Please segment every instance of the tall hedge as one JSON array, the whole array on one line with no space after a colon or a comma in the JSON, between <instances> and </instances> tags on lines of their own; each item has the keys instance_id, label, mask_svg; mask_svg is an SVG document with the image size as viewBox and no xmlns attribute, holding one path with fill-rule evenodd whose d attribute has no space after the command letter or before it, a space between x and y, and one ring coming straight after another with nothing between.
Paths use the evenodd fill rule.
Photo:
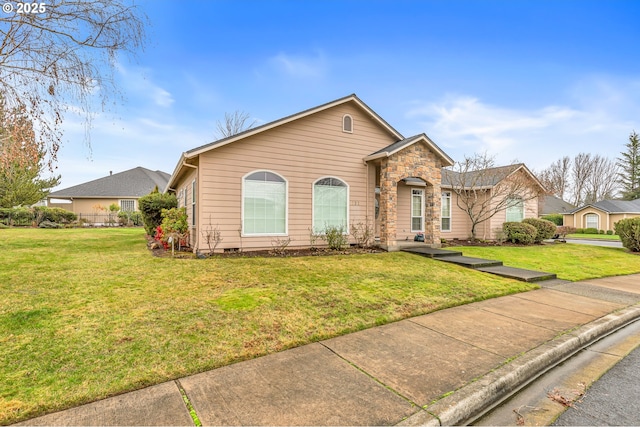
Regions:
<instances>
[{"instance_id":1,"label":"tall hedge","mask_svg":"<svg viewBox=\"0 0 640 427\"><path fill-rule=\"evenodd\" d=\"M561 214L549 214L541 217L541 218L552 222L556 225L559 226L563 226L563 215Z\"/></svg>"},{"instance_id":2,"label":"tall hedge","mask_svg":"<svg viewBox=\"0 0 640 427\"><path fill-rule=\"evenodd\" d=\"M614 226L615 234L619 235L622 242L623 246L633 252L640 252L640 217L634 218L624 219L617 222Z\"/></svg>"},{"instance_id":3,"label":"tall hedge","mask_svg":"<svg viewBox=\"0 0 640 427\"><path fill-rule=\"evenodd\" d=\"M178 204L176 196L174 194L164 193L159 193L156 189L151 193L138 199L139 210L140 210L142 214L144 226L148 235L153 236L157 227L161 225L162 221L162 210L176 208Z\"/></svg>"},{"instance_id":4,"label":"tall hedge","mask_svg":"<svg viewBox=\"0 0 640 427\"><path fill-rule=\"evenodd\" d=\"M532 218L526 218L521 221L526 224L529 224L535 227L537 231L535 238L535 242L538 243L542 242L544 240L552 238L556 234L557 226L552 222L544 219Z\"/></svg>"}]
</instances>

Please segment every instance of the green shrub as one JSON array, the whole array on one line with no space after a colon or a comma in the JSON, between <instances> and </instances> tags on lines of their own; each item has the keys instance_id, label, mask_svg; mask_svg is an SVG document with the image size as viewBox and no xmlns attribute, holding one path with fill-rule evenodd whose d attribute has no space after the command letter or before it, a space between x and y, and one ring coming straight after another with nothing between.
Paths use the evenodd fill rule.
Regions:
<instances>
[{"instance_id":1,"label":"green shrub","mask_svg":"<svg viewBox=\"0 0 640 427\"><path fill-rule=\"evenodd\" d=\"M607 230L606 233L608 235L612 235L614 234L613 230Z\"/></svg>"},{"instance_id":2,"label":"green shrub","mask_svg":"<svg viewBox=\"0 0 640 427\"><path fill-rule=\"evenodd\" d=\"M162 221L162 210L176 208L178 203L175 195L167 193L159 193L157 187L153 192L145 196L141 197L138 201L139 208L141 212L145 229L148 235L153 236L157 227L161 225Z\"/></svg>"},{"instance_id":3,"label":"green shrub","mask_svg":"<svg viewBox=\"0 0 640 427\"><path fill-rule=\"evenodd\" d=\"M173 233L178 233L183 234L187 232L189 228L188 219L185 207L180 208L162 209L162 221L161 225L163 230L166 234Z\"/></svg>"},{"instance_id":4,"label":"green shrub","mask_svg":"<svg viewBox=\"0 0 640 427\"><path fill-rule=\"evenodd\" d=\"M128 211L120 211L118 214L118 219L121 224L127 226L139 226L143 225L143 218L141 212L137 211L132 212Z\"/></svg>"},{"instance_id":5,"label":"green shrub","mask_svg":"<svg viewBox=\"0 0 640 427\"><path fill-rule=\"evenodd\" d=\"M62 225L48 220L45 220L41 222L40 223L38 226L40 228L50 229L54 229L63 228L63 226Z\"/></svg>"},{"instance_id":6,"label":"green shrub","mask_svg":"<svg viewBox=\"0 0 640 427\"><path fill-rule=\"evenodd\" d=\"M34 220L34 214L32 209L25 207L20 207L16 208L0 208L0 221L6 225L11 226L31 226Z\"/></svg>"},{"instance_id":7,"label":"green shrub","mask_svg":"<svg viewBox=\"0 0 640 427\"><path fill-rule=\"evenodd\" d=\"M557 228L556 224L548 220L535 218L526 218L522 220L522 223L529 224L535 227L537 232L535 238L535 242L538 243L542 242L544 240L552 238L556 233Z\"/></svg>"},{"instance_id":8,"label":"green shrub","mask_svg":"<svg viewBox=\"0 0 640 427\"><path fill-rule=\"evenodd\" d=\"M576 234L583 234L585 233L585 229L581 228L576 228L575 231Z\"/></svg>"},{"instance_id":9,"label":"green shrub","mask_svg":"<svg viewBox=\"0 0 640 427\"><path fill-rule=\"evenodd\" d=\"M640 217L634 218L624 219L617 222L614 226L615 233L620 236L623 246L633 252L640 252Z\"/></svg>"},{"instance_id":10,"label":"green shrub","mask_svg":"<svg viewBox=\"0 0 640 427\"><path fill-rule=\"evenodd\" d=\"M326 226L322 238L326 241L329 248L333 250L340 250L348 246L348 237L345 233L345 229L344 226Z\"/></svg>"},{"instance_id":11,"label":"green shrub","mask_svg":"<svg viewBox=\"0 0 640 427\"><path fill-rule=\"evenodd\" d=\"M66 224L70 223L77 220L77 215L74 213L65 209L56 207L52 208L44 206L38 206L33 208L35 220L38 225L44 221L48 221L53 223Z\"/></svg>"},{"instance_id":12,"label":"green shrub","mask_svg":"<svg viewBox=\"0 0 640 427\"><path fill-rule=\"evenodd\" d=\"M584 230L584 234L598 234L598 229L594 228L585 228Z\"/></svg>"},{"instance_id":13,"label":"green shrub","mask_svg":"<svg viewBox=\"0 0 640 427\"><path fill-rule=\"evenodd\" d=\"M563 215L561 214L548 214L550 215L545 215L540 218L543 219L553 222L555 225L559 226L563 226Z\"/></svg>"},{"instance_id":14,"label":"green shrub","mask_svg":"<svg viewBox=\"0 0 640 427\"><path fill-rule=\"evenodd\" d=\"M503 229L505 233L507 240L515 243L519 243L527 245L532 244L535 242L537 232L536 228L532 225L526 223L520 222L505 222L503 225Z\"/></svg>"}]
</instances>

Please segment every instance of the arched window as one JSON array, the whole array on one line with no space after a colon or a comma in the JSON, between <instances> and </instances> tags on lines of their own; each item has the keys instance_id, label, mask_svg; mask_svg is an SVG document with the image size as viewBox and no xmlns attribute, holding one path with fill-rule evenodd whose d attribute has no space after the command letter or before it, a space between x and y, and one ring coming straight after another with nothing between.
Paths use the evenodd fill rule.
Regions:
<instances>
[{"instance_id":1,"label":"arched window","mask_svg":"<svg viewBox=\"0 0 640 427\"><path fill-rule=\"evenodd\" d=\"M339 179L331 177L326 177L316 181L313 186L313 229L315 233L323 233L327 227L342 227L346 234L348 231L348 187L346 183Z\"/></svg>"},{"instance_id":2,"label":"arched window","mask_svg":"<svg viewBox=\"0 0 640 427\"><path fill-rule=\"evenodd\" d=\"M346 113L343 117L343 132L352 133L353 131L353 120L351 116L347 114Z\"/></svg>"},{"instance_id":3,"label":"arched window","mask_svg":"<svg viewBox=\"0 0 640 427\"><path fill-rule=\"evenodd\" d=\"M594 213L590 213L585 215L585 224L586 228L592 228L599 229L599 216Z\"/></svg>"},{"instance_id":4,"label":"arched window","mask_svg":"<svg viewBox=\"0 0 640 427\"><path fill-rule=\"evenodd\" d=\"M273 235L286 234L287 230L287 184L285 179L279 175L268 171L257 171L245 176L243 180L243 226L242 231L244 235Z\"/></svg>"},{"instance_id":5,"label":"arched window","mask_svg":"<svg viewBox=\"0 0 640 427\"><path fill-rule=\"evenodd\" d=\"M524 217L524 204L522 199L518 197L513 197L508 199L506 207L506 222L521 222Z\"/></svg>"}]
</instances>

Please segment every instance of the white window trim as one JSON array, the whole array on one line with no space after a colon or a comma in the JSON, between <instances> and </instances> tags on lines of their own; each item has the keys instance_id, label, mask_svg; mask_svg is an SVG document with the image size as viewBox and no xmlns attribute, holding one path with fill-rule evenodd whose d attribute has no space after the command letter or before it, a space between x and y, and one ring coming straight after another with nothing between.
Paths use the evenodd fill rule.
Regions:
<instances>
[{"instance_id":1,"label":"white window trim","mask_svg":"<svg viewBox=\"0 0 640 427\"><path fill-rule=\"evenodd\" d=\"M441 232L451 232L452 230L452 212L453 208L452 203L452 192L448 191L443 191L441 194L441 216L440 220ZM446 196L449 200L449 217L444 217L442 213L442 199L443 201L445 197L445 193L448 196ZM448 218L449 220L449 228L447 229L442 228L442 219L445 219L443 218Z\"/></svg>"},{"instance_id":2,"label":"white window trim","mask_svg":"<svg viewBox=\"0 0 640 427\"><path fill-rule=\"evenodd\" d=\"M509 222L508 219L508 213L509 209L516 207L514 206L510 206L510 200L516 201L521 209L521 217L522 217L519 222L526 218L526 207L525 202L522 197L516 196L514 197L510 197L507 202L507 206L505 208L505 222Z\"/></svg>"},{"instance_id":3,"label":"white window trim","mask_svg":"<svg viewBox=\"0 0 640 427\"><path fill-rule=\"evenodd\" d=\"M347 189L347 200L346 225L346 229L343 235L350 235L350 187L347 181L337 176L333 175L329 175L320 177L312 182L311 188L312 200L312 215L311 230L314 230L315 218L315 187L316 183L323 179L330 178L339 180L345 184Z\"/></svg>"},{"instance_id":4,"label":"white window trim","mask_svg":"<svg viewBox=\"0 0 640 427\"><path fill-rule=\"evenodd\" d=\"M120 199L119 202L120 210L125 212L134 212L138 210L138 206L137 201L136 199ZM122 203L124 201L133 201L133 210L131 211L124 211Z\"/></svg>"},{"instance_id":5,"label":"white window trim","mask_svg":"<svg viewBox=\"0 0 640 427\"><path fill-rule=\"evenodd\" d=\"M191 208L192 217L191 220L191 226L192 228L196 228L197 224L197 215L195 215L197 212L196 195L197 193L196 180L194 179L191 184L192 201Z\"/></svg>"},{"instance_id":6,"label":"white window trim","mask_svg":"<svg viewBox=\"0 0 640 427\"><path fill-rule=\"evenodd\" d=\"M424 232L424 225L425 203L425 195L423 189L419 189L411 188L410 211L410 224L411 232ZM420 229L413 229L413 219L418 217L413 217L413 205L414 191L420 192L420 205L421 209L420 224Z\"/></svg>"},{"instance_id":7,"label":"white window trim","mask_svg":"<svg viewBox=\"0 0 640 427\"><path fill-rule=\"evenodd\" d=\"M354 122L353 117L349 114L345 114L342 118L342 131L345 133L353 133L354 126ZM351 123L351 130L346 130L345 127L345 118L347 118L348 117L350 119Z\"/></svg>"},{"instance_id":8,"label":"white window trim","mask_svg":"<svg viewBox=\"0 0 640 427\"><path fill-rule=\"evenodd\" d=\"M288 236L288 228L289 184L288 180L282 175L274 171L266 169L257 169L249 172L242 177L241 208L241 237L273 237ZM244 211L245 189L245 178L257 172L266 172L275 174L284 180L285 184L285 233L245 233L244 228L244 217L245 209Z\"/></svg>"},{"instance_id":9,"label":"white window trim","mask_svg":"<svg viewBox=\"0 0 640 427\"><path fill-rule=\"evenodd\" d=\"M592 215L596 217L597 219L597 226L595 227L598 231L600 228L600 215L594 212L588 212L583 215L583 220L584 228L590 228L588 224L587 217L587 216Z\"/></svg>"}]
</instances>

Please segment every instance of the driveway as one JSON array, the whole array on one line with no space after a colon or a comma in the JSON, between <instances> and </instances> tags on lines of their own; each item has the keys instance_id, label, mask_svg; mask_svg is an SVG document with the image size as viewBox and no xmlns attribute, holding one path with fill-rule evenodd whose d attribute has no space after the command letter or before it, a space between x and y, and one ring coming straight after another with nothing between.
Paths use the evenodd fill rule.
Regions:
<instances>
[{"instance_id":1,"label":"driveway","mask_svg":"<svg viewBox=\"0 0 640 427\"><path fill-rule=\"evenodd\" d=\"M588 245L592 245L608 247L622 248L623 246L621 241L600 240L598 239L566 239L567 243L584 244Z\"/></svg>"}]
</instances>

